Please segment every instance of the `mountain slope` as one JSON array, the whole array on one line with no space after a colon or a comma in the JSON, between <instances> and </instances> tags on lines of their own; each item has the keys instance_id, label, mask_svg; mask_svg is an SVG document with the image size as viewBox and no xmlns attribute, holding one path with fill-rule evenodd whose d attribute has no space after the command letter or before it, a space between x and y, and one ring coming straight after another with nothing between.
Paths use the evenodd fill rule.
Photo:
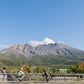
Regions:
<instances>
[{"instance_id":1,"label":"mountain slope","mask_svg":"<svg viewBox=\"0 0 84 84\"><path fill-rule=\"evenodd\" d=\"M30 57L38 55L43 56L43 55L47 56L51 55L55 55L60 56L58 55L63 56L77 56L84 55L84 51L74 48L71 47L65 44L61 43L55 43L55 44L41 45L34 47L30 46L29 44L25 44L19 45L18 44L11 47L7 49L5 49L1 51L0 50L0 54L9 55L13 55L17 57L23 56L28 57Z\"/></svg>"}]
</instances>

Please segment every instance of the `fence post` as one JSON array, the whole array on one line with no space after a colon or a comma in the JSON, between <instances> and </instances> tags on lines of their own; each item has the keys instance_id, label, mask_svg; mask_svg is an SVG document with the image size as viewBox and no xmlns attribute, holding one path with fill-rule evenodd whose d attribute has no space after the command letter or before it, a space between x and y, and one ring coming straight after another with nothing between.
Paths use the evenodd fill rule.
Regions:
<instances>
[{"instance_id":1,"label":"fence post","mask_svg":"<svg viewBox=\"0 0 84 84\"><path fill-rule=\"evenodd\" d=\"M78 81L80 81L80 76L78 76Z\"/></svg>"},{"instance_id":2,"label":"fence post","mask_svg":"<svg viewBox=\"0 0 84 84\"><path fill-rule=\"evenodd\" d=\"M65 73L64 79L66 82L66 75Z\"/></svg>"}]
</instances>

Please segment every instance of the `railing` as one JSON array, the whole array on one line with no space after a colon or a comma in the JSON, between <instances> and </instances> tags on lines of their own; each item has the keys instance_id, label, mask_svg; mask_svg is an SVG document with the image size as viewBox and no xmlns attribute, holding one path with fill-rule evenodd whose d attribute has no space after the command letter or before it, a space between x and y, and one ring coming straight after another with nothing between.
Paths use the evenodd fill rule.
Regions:
<instances>
[{"instance_id":1,"label":"railing","mask_svg":"<svg viewBox=\"0 0 84 84\"><path fill-rule=\"evenodd\" d=\"M51 74L52 78L53 79L49 81L51 81L64 80L65 81L70 80L74 80L72 81L76 80L80 81L80 79L84 80L84 74ZM46 76L45 78L44 74L38 73L36 74L25 74L25 78L24 76L23 81L29 81L27 82L34 81L32 82L41 81L46 81ZM18 74L8 73L7 74L6 73L4 77L1 73L0 76L0 81L19 81L19 77Z\"/></svg>"}]
</instances>

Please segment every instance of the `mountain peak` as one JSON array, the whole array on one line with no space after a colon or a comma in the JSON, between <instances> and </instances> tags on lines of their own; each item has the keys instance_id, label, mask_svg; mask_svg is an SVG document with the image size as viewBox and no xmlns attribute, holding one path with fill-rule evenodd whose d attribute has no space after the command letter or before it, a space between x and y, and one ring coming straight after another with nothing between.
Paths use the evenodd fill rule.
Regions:
<instances>
[{"instance_id":1,"label":"mountain peak","mask_svg":"<svg viewBox=\"0 0 84 84\"><path fill-rule=\"evenodd\" d=\"M17 56L22 55L24 55L26 57L31 57L37 55L41 55L39 56L43 55L47 55L46 56L53 54L51 55L55 55L60 56L58 55L65 56L73 56L84 55L84 51L78 50L80 49L73 48L69 46L64 43L60 43L59 42L55 43L51 43L47 44L39 45L35 47L30 46L32 45L26 44L20 44L22 45L17 44L7 49L0 51L0 54L11 55L13 54Z\"/></svg>"}]
</instances>

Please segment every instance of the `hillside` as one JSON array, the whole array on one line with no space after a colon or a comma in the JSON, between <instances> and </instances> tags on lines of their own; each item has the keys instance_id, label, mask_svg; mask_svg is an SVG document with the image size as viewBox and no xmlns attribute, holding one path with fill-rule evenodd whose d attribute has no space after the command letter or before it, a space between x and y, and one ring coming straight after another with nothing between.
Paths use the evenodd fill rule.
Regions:
<instances>
[{"instance_id":1,"label":"hillside","mask_svg":"<svg viewBox=\"0 0 84 84\"><path fill-rule=\"evenodd\" d=\"M50 66L48 67L55 66L57 68L62 68L66 67L67 68L80 62L80 63L84 62L84 56L82 56L78 57L80 56L76 57L62 56L56 56L53 55L49 56L35 56L31 58L27 58L23 57L19 58L9 58L11 59L4 57L6 56L0 56L0 65L1 63L0 67L3 66L20 66L22 63L23 65L27 63L28 64L32 65L33 66Z\"/></svg>"}]
</instances>

